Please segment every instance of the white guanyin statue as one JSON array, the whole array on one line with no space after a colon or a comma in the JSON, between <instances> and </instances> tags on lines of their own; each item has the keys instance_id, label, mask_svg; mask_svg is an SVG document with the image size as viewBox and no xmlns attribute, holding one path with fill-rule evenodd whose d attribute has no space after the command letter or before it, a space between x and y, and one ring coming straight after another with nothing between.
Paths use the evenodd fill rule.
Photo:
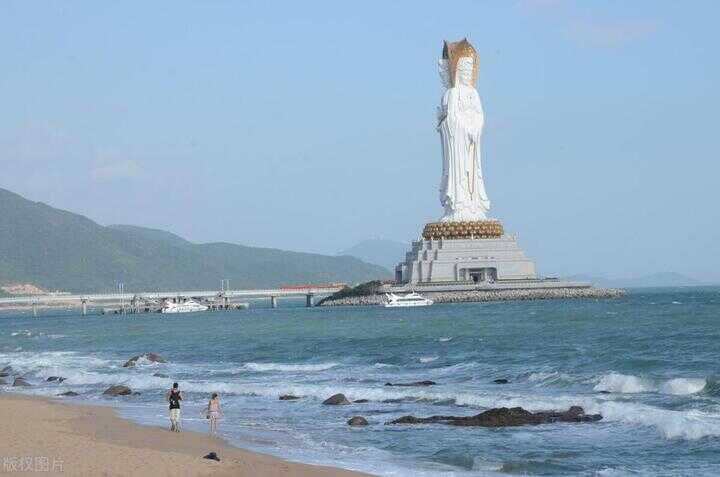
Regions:
<instances>
[{"instance_id":1,"label":"white guanyin statue","mask_svg":"<svg viewBox=\"0 0 720 477\"><path fill-rule=\"evenodd\" d=\"M481 138L484 121L484 116L479 96L475 86L480 58L467 39L453 43L444 42L443 56L439 63L439 70L444 91L441 105L438 109L438 130L441 137L443 164L440 188L440 200L444 210L440 222L479 221L486 220L490 205L485 189L481 165Z\"/></svg>"}]
</instances>

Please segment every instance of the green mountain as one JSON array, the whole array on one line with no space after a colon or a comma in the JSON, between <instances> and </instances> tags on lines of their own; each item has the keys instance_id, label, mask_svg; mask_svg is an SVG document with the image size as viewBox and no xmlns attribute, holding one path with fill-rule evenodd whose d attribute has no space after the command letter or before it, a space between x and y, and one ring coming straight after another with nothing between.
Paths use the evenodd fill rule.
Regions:
<instances>
[{"instance_id":1,"label":"green mountain","mask_svg":"<svg viewBox=\"0 0 720 477\"><path fill-rule=\"evenodd\" d=\"M388 270L352 257L337 257L220 243L195 244L169 232L127 225L102 226L83 216L28 200L0 187L0 283L31 283L45 289L84 292L115 290L118 282L123 282L126 291L149 291L161 289L218 289L221 279L229 279L232 288L261 288L287 284L345 282L351 284L391 276Z\"/></svg>"}]
</instances>

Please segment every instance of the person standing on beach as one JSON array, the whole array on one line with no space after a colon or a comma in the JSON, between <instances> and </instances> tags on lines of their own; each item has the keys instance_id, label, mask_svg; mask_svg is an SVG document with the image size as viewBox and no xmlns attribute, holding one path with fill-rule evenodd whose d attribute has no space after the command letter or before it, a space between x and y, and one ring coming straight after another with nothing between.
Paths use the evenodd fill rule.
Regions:
<instances>
[{"instance_id":1,"label":"person standing on beach","mask_svg":"<svg viewBox=\"0 0 720 477\"><path fill-rule=\"evenodd\" d=\"M182 394L179 390L179 386L176 381L166 395L166 398L169 403L170 417L171 426L170 430L174 432L181 432L181 422L180 401L182 401Z\"/></svg>"},{"instance_id":2,"label":"person standing on beach","mask_svg":"<svg viewBox=\"0 0 720 477\"><path fill-rule=\"evenodd\" d=\"M218 419L222 416L222 412L220 404L220 400L217 393L212 393L211 398L207 407L207 417L209 420L209 430L210 434L215 434L217 431L217 425Z\"/></svg>"}]
</instances>

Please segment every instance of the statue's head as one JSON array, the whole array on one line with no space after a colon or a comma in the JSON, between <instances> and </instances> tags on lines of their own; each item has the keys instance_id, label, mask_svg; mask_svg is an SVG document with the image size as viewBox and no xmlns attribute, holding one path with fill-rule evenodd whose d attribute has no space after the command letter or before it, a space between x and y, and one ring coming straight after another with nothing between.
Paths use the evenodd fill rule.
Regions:
<instances>
[{"instance_id":1,"label":"statue's head","mask_svg":"<svg viewBox=\"0 0 720 477\"><path fill-rule=\"evenodd\" d=\"M474 87L478 74L479 58L476 51L466 38L457 42L444 42L442 58L446 60L451 87L460 84Z\"/></svg>"}]
</instances>

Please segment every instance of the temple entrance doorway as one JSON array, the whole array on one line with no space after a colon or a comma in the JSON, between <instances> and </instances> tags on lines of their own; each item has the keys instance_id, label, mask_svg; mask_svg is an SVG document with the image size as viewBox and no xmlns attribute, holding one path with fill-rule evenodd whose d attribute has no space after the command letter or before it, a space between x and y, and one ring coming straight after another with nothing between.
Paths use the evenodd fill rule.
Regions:
<instances>
[{"instance_id":1,"label":"temple entrance doorway","mask_svg":"<svg viewBox=\"0 0 720 477\"><path fill-rule=\"evenodd\" d=\"M496 281L497 277L497 269L494 267L486 267L480 268L468 269L468 273L470 278L474 283L487 282L492 282Z\"/></svg>"}]
</instances>

